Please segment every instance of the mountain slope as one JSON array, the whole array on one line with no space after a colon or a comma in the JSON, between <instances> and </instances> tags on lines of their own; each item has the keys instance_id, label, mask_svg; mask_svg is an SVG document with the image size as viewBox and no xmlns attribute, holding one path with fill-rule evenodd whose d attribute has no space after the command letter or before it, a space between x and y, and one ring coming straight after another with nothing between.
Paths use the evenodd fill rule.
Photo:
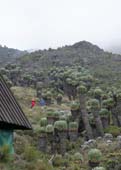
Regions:
<instances>
[{"instance_id":1,"label":"mountain slope","mask_svg":"<svg viewBox=\"0 0 121 170\"><path fill-rule=\"evenodd\" d=\"M40 50L26 55L22 57L18 60L18 63L21 64L22 68L26 68L29 72L33 72L33 70L46 70L51 67L54 66L65 66L69 65L78 64L86 67L89 68L94 75L101 80L101 83L105 83L111 85L118 82L119 86L121 82L121 55L113 54L105 51L101 49L97 46L85 41L81 41L71 46L66 46L56 49Z\"/></svg>"},{"instance_id":2,"label":"mountain slope","mask_svg":"<svg viewBox=\"0 0 121 170\"><path fill-rule=\"evenodd\" d=\"M24 51L16 50L18 49L9 48L5 46L4 47L0 46L0 65L3 65L9 62L11 62L15 61L15 59L25 54L27 53Z\"/></svg>"},{"instance_id":3,"label":"mountain slope","mask_svg":"<svg viewBox=\"0 0 121 170\"><path fill-rule=\"evenodd\" d=\"M44 71L46 74L46 70L54 66L60 67L69 66L76 64L83 66L89 69L94 76L100 79L100 84L106 84L111 86L115 84L120 87L121 81L121 55L113 54L105 51L97 46L90 43L90 42L85 41L81 41L69 46L65 46L57 49L53 49L49 48L48 50L39 50L31 53L27 53L21 57L17 58L15 61L15 57L7 57L7 59L5 62L6 64L6 61L11 61L14 63L18 64L25 73L29 72L33 73L33 71Z\"/></svg>"}]
</instances>

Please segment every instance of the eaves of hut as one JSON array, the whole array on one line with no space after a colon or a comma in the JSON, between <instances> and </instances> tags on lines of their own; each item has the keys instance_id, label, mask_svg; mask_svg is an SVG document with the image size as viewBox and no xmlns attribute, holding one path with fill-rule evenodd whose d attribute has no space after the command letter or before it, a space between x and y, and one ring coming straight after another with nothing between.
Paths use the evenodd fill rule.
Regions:
<instances>
[{"instance_id":1,"label":"eaves of hut","mask_svg":"<svg viewBox=\"0 0 121 170\"><path fill-rule=\"evenodd\" d=\"M10 89L2 76L1 74L0 77L0 129L6 129L10 130L13 129L11 130L18 129L24 129L22 130L32 129L32 127L30 123L25 115L17 101L14 96L11 90Z\"/></svg>"}]
</instances>

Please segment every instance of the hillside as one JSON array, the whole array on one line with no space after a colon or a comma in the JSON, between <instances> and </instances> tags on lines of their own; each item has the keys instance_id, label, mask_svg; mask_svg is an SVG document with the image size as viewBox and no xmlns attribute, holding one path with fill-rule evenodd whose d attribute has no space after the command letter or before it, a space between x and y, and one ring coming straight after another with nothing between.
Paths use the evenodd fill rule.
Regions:
<instances>
[{"instance_id":1,"label":"hillside","mask_svg":"<svg viewBox=\"0 0 121 170\"><path fill-rule=\"evenodd\" d=\"M0 65L3 65L9 62L12 62L16 60L16 58L17 58L27 53L24 51L16 50L18 49L9 48L5 46L4 47L0 46Z\"/></svg>"},{"instance_id":2,"label":"hillside","mask_svg":"<svg viewBox=\"0 0 121 170\"><path fill-rule=\"evenodd\" d=\"M97 46L85 41L81 41L71 46L66 46L56 49L41 50L25 55L18 60L18 64L20 64L22 68L28 70L29 72L33 72L33 70L46 70L46 69L51 67L52 66L65 66L69 65L78 64L82 66L84 66L90 69L93 74L97 77L101 79L101 81L109 84L112 83L119 82L119 85L121 80L120 74L121 76L121 55L113 54L105 51L101 49Z\"/></svg>"},{"instance_id":3,"label":"hillside","mask_svg":"<svg viewBox=\"0 0 121 170\"><path fill-rule=\"evenodd\" d=\"M15 154L10 156L9 150L9 146L2 147L1 152L1 158L0 169L7 170L16 170L16 166L20 170L66 170L120 170L121 168L121 85L121 56L112 54L104 51L98 47L87 42L80 42L70 46L66 46L55 50L51 49L47 50L42 50L27 54L12 62L15 64L6 64L5 68L1 68L0 72L4 77L6 81L27 117L32 125L33 129L32 131L15 131L14 136L14 144ZM116 84L117 88L111 86Z\"/></svg>"}]
</instances>

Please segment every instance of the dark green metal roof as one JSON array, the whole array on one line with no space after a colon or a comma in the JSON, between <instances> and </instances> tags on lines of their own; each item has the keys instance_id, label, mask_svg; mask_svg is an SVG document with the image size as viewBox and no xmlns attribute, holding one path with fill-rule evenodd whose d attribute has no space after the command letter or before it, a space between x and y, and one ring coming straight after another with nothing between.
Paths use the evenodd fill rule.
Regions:
<instances>
[{"instance_id":1,"label":"dark green metal roof","mask_svg":"<svg viewBox=\"0 0 121 170\"><path fill-rule=\"evenodd\" d=\"M0 129L32 129L32 127L24 113L21 108L14 96L13 94L6 83L2 76L0 74Z\"/></svg>"}]
</instances>

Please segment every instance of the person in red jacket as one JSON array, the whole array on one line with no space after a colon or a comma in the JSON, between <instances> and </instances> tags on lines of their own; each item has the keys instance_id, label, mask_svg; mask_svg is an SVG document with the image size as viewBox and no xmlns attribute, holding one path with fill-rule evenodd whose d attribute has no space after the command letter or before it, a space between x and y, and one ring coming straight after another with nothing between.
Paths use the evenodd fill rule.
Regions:
<instances>
[{"instance_id":1,"label":"person in red jacket","mask_svg":"<svg viewBox=\"0 0 121 170\"><path fill-rule=\"evenodd\" d=\"M36 104L35 99L32 99L31 103L31 107L32 109L35 105Z\"/></svg>"}]
</instances>

